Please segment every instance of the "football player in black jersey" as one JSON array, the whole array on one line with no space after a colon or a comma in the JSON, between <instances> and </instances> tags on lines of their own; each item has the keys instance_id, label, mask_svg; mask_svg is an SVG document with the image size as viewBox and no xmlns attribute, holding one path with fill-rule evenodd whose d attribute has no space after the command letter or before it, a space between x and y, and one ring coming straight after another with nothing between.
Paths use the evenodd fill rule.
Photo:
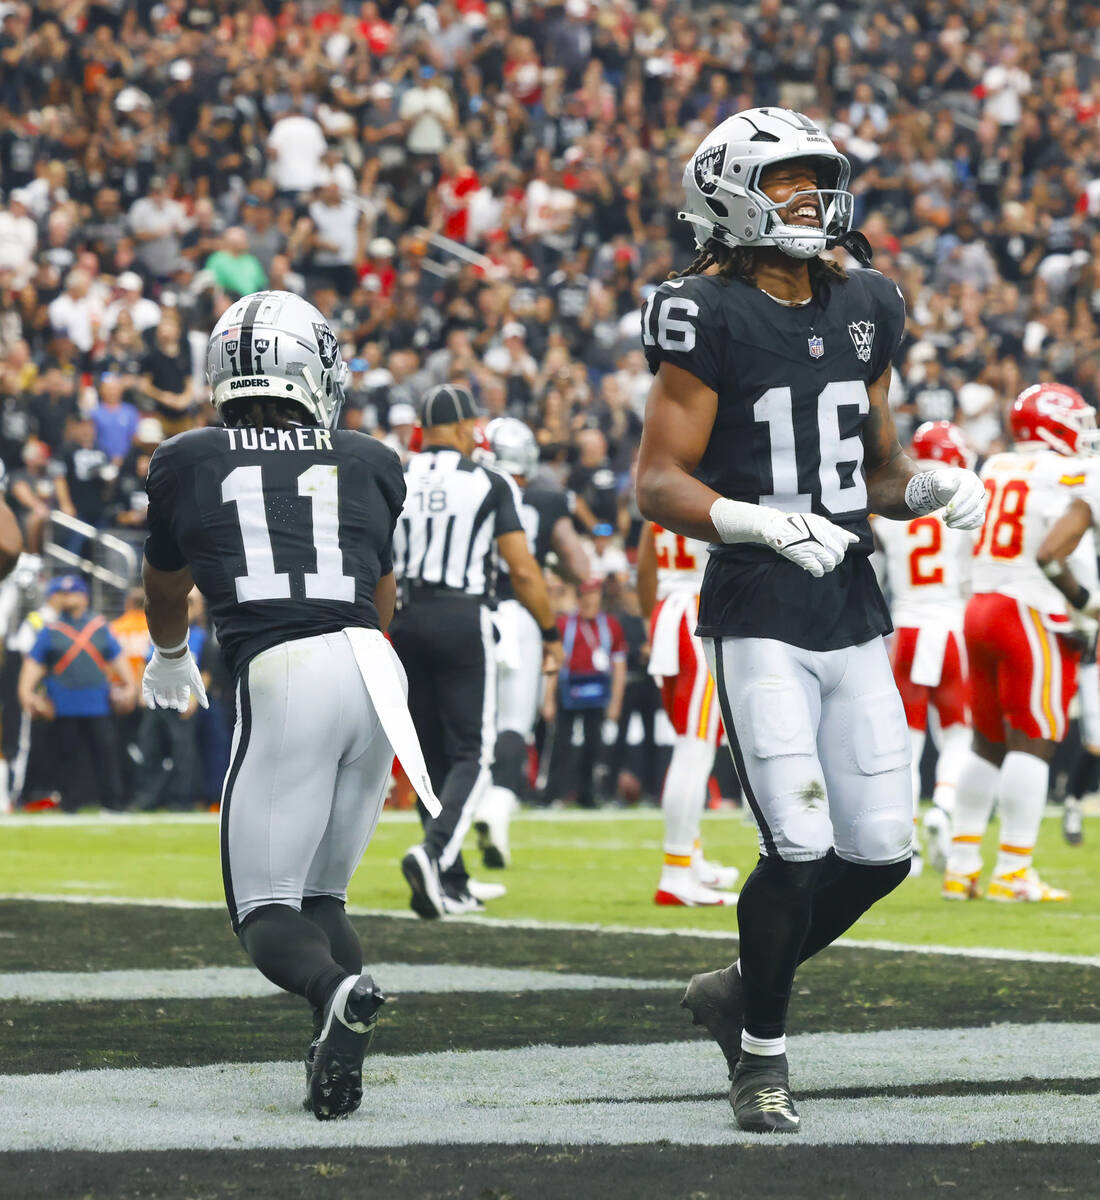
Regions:
<instances>
[{"instance_id":1,"label":"football player in black jersey","mask_svg":"<svg viewBox=\"0 0 1100 1200\"><path fill-rule=\"evenodd\" d=\"M644 515L673 531L714 543L700 595L699 625L718 690L732 755L759 830L760 859L739 895L739 962L692 979L683 1002L719 1042L731 1072L730 1101L741 1129L795 1132L800 1122L789 1092L785 1042L786 1013L796 965L833 941L908 874L912 820L907 727L883 641L891 622L870 563L869 511L903 521L941 508L948 526L975 529L984 519L984 489L974 473L953 467L922 472L901 452L887 400L892 361L903 335L905 305L895 284L870 268L867 241L852 231L848 162L810 119L787 109L753 109L727 119L704 139L685 169L686 219L694 226L699 255L689 268L653 291L642 310L643 341L654 380L647 407L637 475L638 504ZM818 255L839 244L850 250L862 268L848 272Z\"/></svg>"},{"instance_id":2,"label":"football player in black jersey","mask_svg":"<svg viewBox=\"0 0 1100 1200\"><path fill-rule=\"evenodd\" d=\"M153 656L142 679L146 704L184 709L191 691L206 703L202 681L187 644L187 594L196 584L206 598L236 690L237 722L221 808L221 856L226 897L234 930L254 963L271 981L311 1002L316 1036L307 1056L308 1106L319 1120L345 1116L361 1103L361 1066L384 996L363 968L362 947L345 911L346 889L381 812L394 752L421 782L424 766L404 699L404 674L382 633L395 607L391 536L406 493L401 465L394 452L366 434L337 429L345 370L334 334L317 308L289 292L270 291L248 295L228 308L210 337L207 363L213 403L226 426L187 431L161 444L153 455L147 480L149 529L143 573ZM430 787L420 786L426 804L434 803Z\"/></svg>"},{"instance_id":3,"label":"football player in black jersey","mask_svg":"<svg viewBox=\"0 0 1100 1200\"><path fill-rule=\"evenodd\" d=\"M497 631L497 733L492 785L481 798L473 823L485 867L500 869L510 862L509 823L524 787L528 748L532 738L542 692L542 635L533 617L516 597L505 563L497 581L497 608L493 616ZM540 453L533 433L523 421L503 416L488 423L485 433L496 466L514 482L516 507L532 554L541 569L553 550L560 575L568 582L579 583L588 576L588 556L574 528L566 492L552 480L535 477Z\"/></svg>"}]
</instances>

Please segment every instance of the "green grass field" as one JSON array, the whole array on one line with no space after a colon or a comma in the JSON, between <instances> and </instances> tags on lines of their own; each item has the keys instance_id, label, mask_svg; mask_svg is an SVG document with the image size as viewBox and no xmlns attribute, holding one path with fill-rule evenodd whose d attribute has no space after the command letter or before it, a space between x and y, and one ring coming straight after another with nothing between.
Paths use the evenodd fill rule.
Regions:
<instances>
[{"instance_id":1,"label":"green grass field","mask_svg":"<svg viewBox=\"0 0 1100 1200\"><path fill-rule=\"evenodd\" d=\"M491 904L488 916L636 927L735 930L735 914L728 909L659 909L651 903L660 863L662 824L657 812L585 815L519 816L513 826L514 864L510 870L497 874L482 870L475 851L470 854L471 867L481 878L499 878L509 889L506 897ZM109 819L76 823L44 816L40 820L0 825L4 867L0 889L7 894L41 895L62 894L209 901L221 900L217 829L213 821L183 822L169 818L138 824ZM1072 849L1063 843L1056 819L1043 822L1038 859L1044 875L1073 894L1067 905L1006 906L983 901L952 905L939 899L939 879L930 872L910 880L862 919L849 936L919 945L975 946L1081 955L1100 955L1100 820L1087 820L1085 846ZM409 895L398 868L399 857L416 838L416 826L407 814L386 814L352 884L350 904L371 909L406 909ZM704 838L708 855L748 872L755 860L755 836L737 814L714 814L704 819ZM985 862L993 863L996 825L985 845Z\"/></svg>"}]
</instances>

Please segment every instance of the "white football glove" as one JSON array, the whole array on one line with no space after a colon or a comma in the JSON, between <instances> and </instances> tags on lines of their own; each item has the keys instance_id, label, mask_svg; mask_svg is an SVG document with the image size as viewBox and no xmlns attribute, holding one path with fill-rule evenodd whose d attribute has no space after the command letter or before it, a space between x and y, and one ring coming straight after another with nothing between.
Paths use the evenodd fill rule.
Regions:
<instances>
[{"instance_id":1,"label":"white football glove","mask_svg":"<svg viewBox=\"0 0 1100 1200\"><path fill-rule=\"evenodd\" d=\"M765 545L818 578L836 568L843 559L848 548L858 540L858 536L836 525L824 517L810 513L787 513L777 509L723 498L715 501L710 511L711 519L722 541L727 544L746 543Z\"/></svg>"},{"instance_id":2,"label":"white football glove","mask_svg":"<svg viewBox=\"0 0 1100 1200\"><path fill-rule=\"evenodd\" d=\"M187 711L192 691L203 708L209 708L207 696L198 666L189 649L178 657L167 657L158 647L154 647L153 655L146 666L142 679L142 695L144 703L150 709L161 708Z\"/></svg>"},{"instance_id":3,"label":"white football glove","mask_svg":"<svg viewBox=\"0 0 1100 1200\"><path fill-rule=\"evenodd\" d=\"M947 467L918 473L907 484L905 498L907 505L915 515L922 516L943 509L943 519L948 527L969 530L979 529L984 521L987 497L984 485L976 473L963 468Z\"/></svg>"},{"instance_id":4,"label":"white football glove","mask_svg":"<svg viewBox=\"0 0 1100 1200\"><path fill-rule=\"evenodd\" d=\"M767 545L815 577L820 577L836 568L843 559L849 546L858 541L858 536L838 526L826 518L812 513L787 514L772 509L762 529L761 544Z\"/></svg>"}]
</instances>

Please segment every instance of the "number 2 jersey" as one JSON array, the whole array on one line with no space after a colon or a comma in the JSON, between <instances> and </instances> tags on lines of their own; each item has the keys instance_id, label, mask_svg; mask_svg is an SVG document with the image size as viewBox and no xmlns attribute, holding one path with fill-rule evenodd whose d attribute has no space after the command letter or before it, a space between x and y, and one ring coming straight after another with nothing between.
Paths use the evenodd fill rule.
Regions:
<instances>
[{"instance_id":1,"label":"number 2 jersey","mask_svg":"<svg viewBox=\"0 0 1100 1200\"><path fill-rule=\"evenodd\" d=\"M167 572L189 566L211 612L227 665L235 678L255 655L280 643L352 627L379 628L380 621L372 599L379 580L392 571L392 533L406 494L401 464L394 452L372 437L355 431L301 427L289 430L213 427L185 432L159 445L152 458L147 481L149 533L144 552L151 566Z\"/></svg>"},{"instance_id":2,"label":"number 2 jersey","mask_svg":"<svg viewBox=\"0 0 1100 1200\"><path fill-rule=\"evenodd\" d=\"M869 560L872 549L861 435L870 410L867 387L887 370L901 341L905 320L904 303L894 283L874 270L859 270L819 286L808 305L784 306L746 282L701 274L663 283L647 300L642 312L643 344L652 373L665 361L690 372L717 394L717 412L709 442L694 475L723 496L792 512L816 512L859 535L835 571L817 579L768 548L750 544L712 546L700 597L699 635L773 638L811 650L828 650L861 643L891 630L889 614Z\"/></svg>"},{"instance_id":3,"label":"number 2 jersey","mask_svg":"<svg viewBox=\"0 0 1100 1200\"><path fill-rule=\"evenodd\" d=\"M1048 531L1076 497L1088 502L1095 513L1100 507L1096 460L1065 457L1044 446L995 455L988 459L980 472L988 494L987 516L975 548L973 567L973 594L994 593L1008 596L1051 618L1055 628L1066 626L1067 602L1039 567L1035 557ZM1096 546L1091 530L1083 537L1069 560L1076 577L1091 589L1097 585Z\"/></svg>"},{"instance_id":4,"label":"number 2 jersey","mask_svg":"<svg viewBox=\"0 0 1100 1200\"><path fill-rule=\"evenodd\" d=\"M966 603L969 596L974 533L947 527L940 515L932 514L907 521L895 521L877 517L873 518L874 535L880 546L891 603L892 620L897 628L919 628L930 625L943 627L962 633Z\"/></svg>"}]
</instances>

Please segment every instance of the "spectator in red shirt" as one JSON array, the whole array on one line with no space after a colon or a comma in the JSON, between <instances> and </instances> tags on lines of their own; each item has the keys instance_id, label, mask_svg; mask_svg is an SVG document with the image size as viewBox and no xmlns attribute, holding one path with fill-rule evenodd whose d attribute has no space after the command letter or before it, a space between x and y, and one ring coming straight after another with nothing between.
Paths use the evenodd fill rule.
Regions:
<instances>
[{"instance_id":1,"label":"spectator in red shirt","mask_svg":"<svg viewBox=\"0 0 1100 1200\"><path fill-rule=\"evenodd\" d=\"M546 794L550 802L565 795L570 775L575 768L577 806L584 808L596 808L593 785L596 763L603 745L614 740L621 711L626 677L627 646L622 627L616 618L602 610L602 581L590 578L581 585L577 612L558 617L565 657L556 689L548 689L543 715L549 723L556 718L549 763ZM574 734L579 721L582 740L572 763Z\"/></svg>"},{"instance_id":2,"label":"spectator in red shirt","mask_svg":"<svg viewBox=\"0 0 1100 1200\"><path fill-rule=\"evenodd\" d=\"M443 175L436 189L434 222L438 225L443 235L456 241L466 243L469 235L469 206L472 195L480 189L481 184L476 170L468 163L464 147L457 145L445 151L441 158L443 169Z\"/></svg>"}]
</instances>

